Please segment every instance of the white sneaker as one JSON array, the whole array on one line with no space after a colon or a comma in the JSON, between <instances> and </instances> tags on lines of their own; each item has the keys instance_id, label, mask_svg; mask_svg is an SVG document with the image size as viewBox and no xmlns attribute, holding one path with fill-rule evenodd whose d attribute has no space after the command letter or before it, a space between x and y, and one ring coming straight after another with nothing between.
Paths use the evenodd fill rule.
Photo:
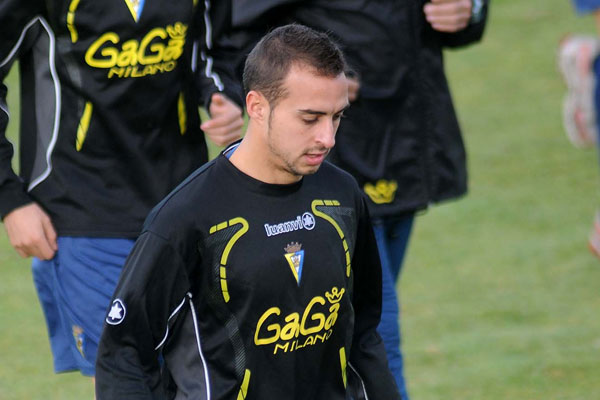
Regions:
<instances>
[{"instance_id":1,"label":"white sneaker","mask_svg":"<svg viewBox=\"0 0 600 400\"><path fill-rule=\"evenodd\" d=\"M568 91L563 102L563 123L567 136L573 145L580 148L593 146L596 142L598 134L594 96L596 80L593 68L594 61L600 52L600 39L593 36L571 35L560 41L558 52L558 65L567 86Z\"/></svg>"}]
</instances>

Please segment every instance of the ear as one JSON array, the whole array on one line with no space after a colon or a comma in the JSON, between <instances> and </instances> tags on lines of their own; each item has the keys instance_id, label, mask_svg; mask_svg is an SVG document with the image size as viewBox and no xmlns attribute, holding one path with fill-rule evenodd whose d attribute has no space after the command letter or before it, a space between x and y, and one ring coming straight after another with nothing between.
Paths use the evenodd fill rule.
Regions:
<instances>
[{"instance_id":1,"label":"ear","mask_svg":"<svg viewBox=\"0 0 600 400\"><path fill-rule=\"evenodd\" d=\"M250 119L255 121L259 123L265 120L268 115L269 105L268 101L266 99L260 92L252 90L247 93L246 98L246 107L247 113Z\"/></svg>"}]
</instances>

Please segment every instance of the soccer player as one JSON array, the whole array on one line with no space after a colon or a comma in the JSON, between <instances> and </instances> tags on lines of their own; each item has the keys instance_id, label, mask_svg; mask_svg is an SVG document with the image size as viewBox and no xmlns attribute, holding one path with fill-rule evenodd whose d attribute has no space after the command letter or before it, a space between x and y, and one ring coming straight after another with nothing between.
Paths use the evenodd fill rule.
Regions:
<instances>
[{"instance_id":1,"label":"soccer player","mask_svg":"<svg viewBox=\"0 0 600 400\"><path fill-rule=\"evenodd\" d=\"M0 80L4 79L14 61L19 60L21 87L20 171L18 176L11 167L12 147L4 135L9 115L5 99L6 87L0 84L0 212L11 243L22 257L33 257L33 277L46 318L56 372L78 370L93 377L97 347L107 309L122 267L147 214L158 202L195 169L207 161L207 150L198 115L199 100L209 107L212 119L204 123L203 129L218 141L240 137L242 123L241 108L231 101L237 93L227 85L226 77L212 69L212 34L222 26L211 24L217 16L226 22L228 2L220 2L211 9L208 1L166 1L2 0L0 4ZM196 72L199 85L194 86L191 79Z\"/></svg>"},{"instance_id":2,"label":"soccer player","mask_svg":"<svg viewBox=\"0 0 600 400\"><path fill-rule=\"evenodd\" d=\"M164 398L223 399L316 399L339 400L354 398L390 400L401 398L388 367L382 340L376 332L380 314L381 296L381 273L376 244L363 197L353 177L324 161L335 142L335 134L348 103L344 57L328 36L297 24L278 28L264 37L249 55L243 74L249 123L244 139L190 176L152 211L128 260L116 290L100 344L97 366L97 399L160 399Z\"/></svg>"},{"instance_id":3,"label":"soccer player","mask_svg":"<svg viewBox=\"0 0 600 400\"><path fill-rule=\"evenodd\" d=\"M480 40L484 31L489 0L367 0L345 1L323 0L302 1L278 0L233 1L233 31L228 38L242 60L263 31L293 21L330 34L340 43L354 74L349 82L351 106L339 131L339 139L328 160L352 174L367 197L367 203L374 228L383 270L383 306L379 331L385 343L390 366L404 400L409 399L404 377L403 359L400 350L399 304L396 289L415 214L431 204L459 197L467 190L466 158L461 133L444 70L443 49L460 47Z\"/></svg>"}]
</instances>

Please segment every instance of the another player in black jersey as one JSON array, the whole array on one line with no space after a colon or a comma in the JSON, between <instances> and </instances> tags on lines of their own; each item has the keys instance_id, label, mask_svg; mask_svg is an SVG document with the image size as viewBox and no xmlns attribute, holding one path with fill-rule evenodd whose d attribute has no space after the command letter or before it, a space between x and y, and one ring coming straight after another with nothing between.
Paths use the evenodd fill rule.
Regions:
<instances>
[{"instance_id":1,"label":"another player in black jersey","mask_svg":"<svg viewBox=\"0 0 600 400\"><path fill-rule=\"evenodd\" d=\"M383 343L376 331L381 308L381 268L365 202L353 177L323 160L333 146L339 121L348 105L348 90L344 72L345 62L339 49L325 35L299 25L288 25L272 31L252 50L245 67L246 108L250 119L244 140L224 151L218 158L195 172L153 210L126 264L112 302L100 344L97 365L97 396L99 400L126 399L321 399L334 400L357 399L388 400L401 399L388 368Z\"/></svg>"},{"instance_id":2,"label":"another player in black jersey","mask_svg":"<svg viewBox=\"0 0 600 400\"><path fill-rule=\"evenodd\" d=\"M18 60L21 89L20 106L21 116L18 175L12 168L13 148L5 136L9 115L6 100L6 87L0 82L0 214L12 245L22 257L33 257L33 278L46 318L56 372L79 370L85 375L94 376L95 357L106 311L123 265L149 211L184 179L209 159L203 132L229 142L239 139L243 123L241 107L232 102L237 96L242 104L241 90L234 90L214 53L219 49L212 41L228 21L230 2L203 0L0 0L0 81L4 80L12 65ZM206 106L212 118L201 125L198 113L198 104Z\"/></svg>"}]
</instances>

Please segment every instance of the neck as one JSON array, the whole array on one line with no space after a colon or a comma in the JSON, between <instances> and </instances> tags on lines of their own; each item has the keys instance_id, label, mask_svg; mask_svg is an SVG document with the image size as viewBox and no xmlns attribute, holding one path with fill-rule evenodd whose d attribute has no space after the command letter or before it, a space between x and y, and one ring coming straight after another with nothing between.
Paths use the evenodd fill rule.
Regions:
<instances>
[{"instance_id":1,"label":"neck","mask_svg":"<svg viewBox=\"0 0 600 400\"><path fill-rule=\"evenodd\" d=\"M231 156L229 160L236 168L245 174L264 183L275 184L289 184L297 182L303 178L301 176L293 175L273 163L268 149L268 145L262 141L260 136L252 132L250 125L243 139L236 150Z\"/></svg>"}]
</instances>

